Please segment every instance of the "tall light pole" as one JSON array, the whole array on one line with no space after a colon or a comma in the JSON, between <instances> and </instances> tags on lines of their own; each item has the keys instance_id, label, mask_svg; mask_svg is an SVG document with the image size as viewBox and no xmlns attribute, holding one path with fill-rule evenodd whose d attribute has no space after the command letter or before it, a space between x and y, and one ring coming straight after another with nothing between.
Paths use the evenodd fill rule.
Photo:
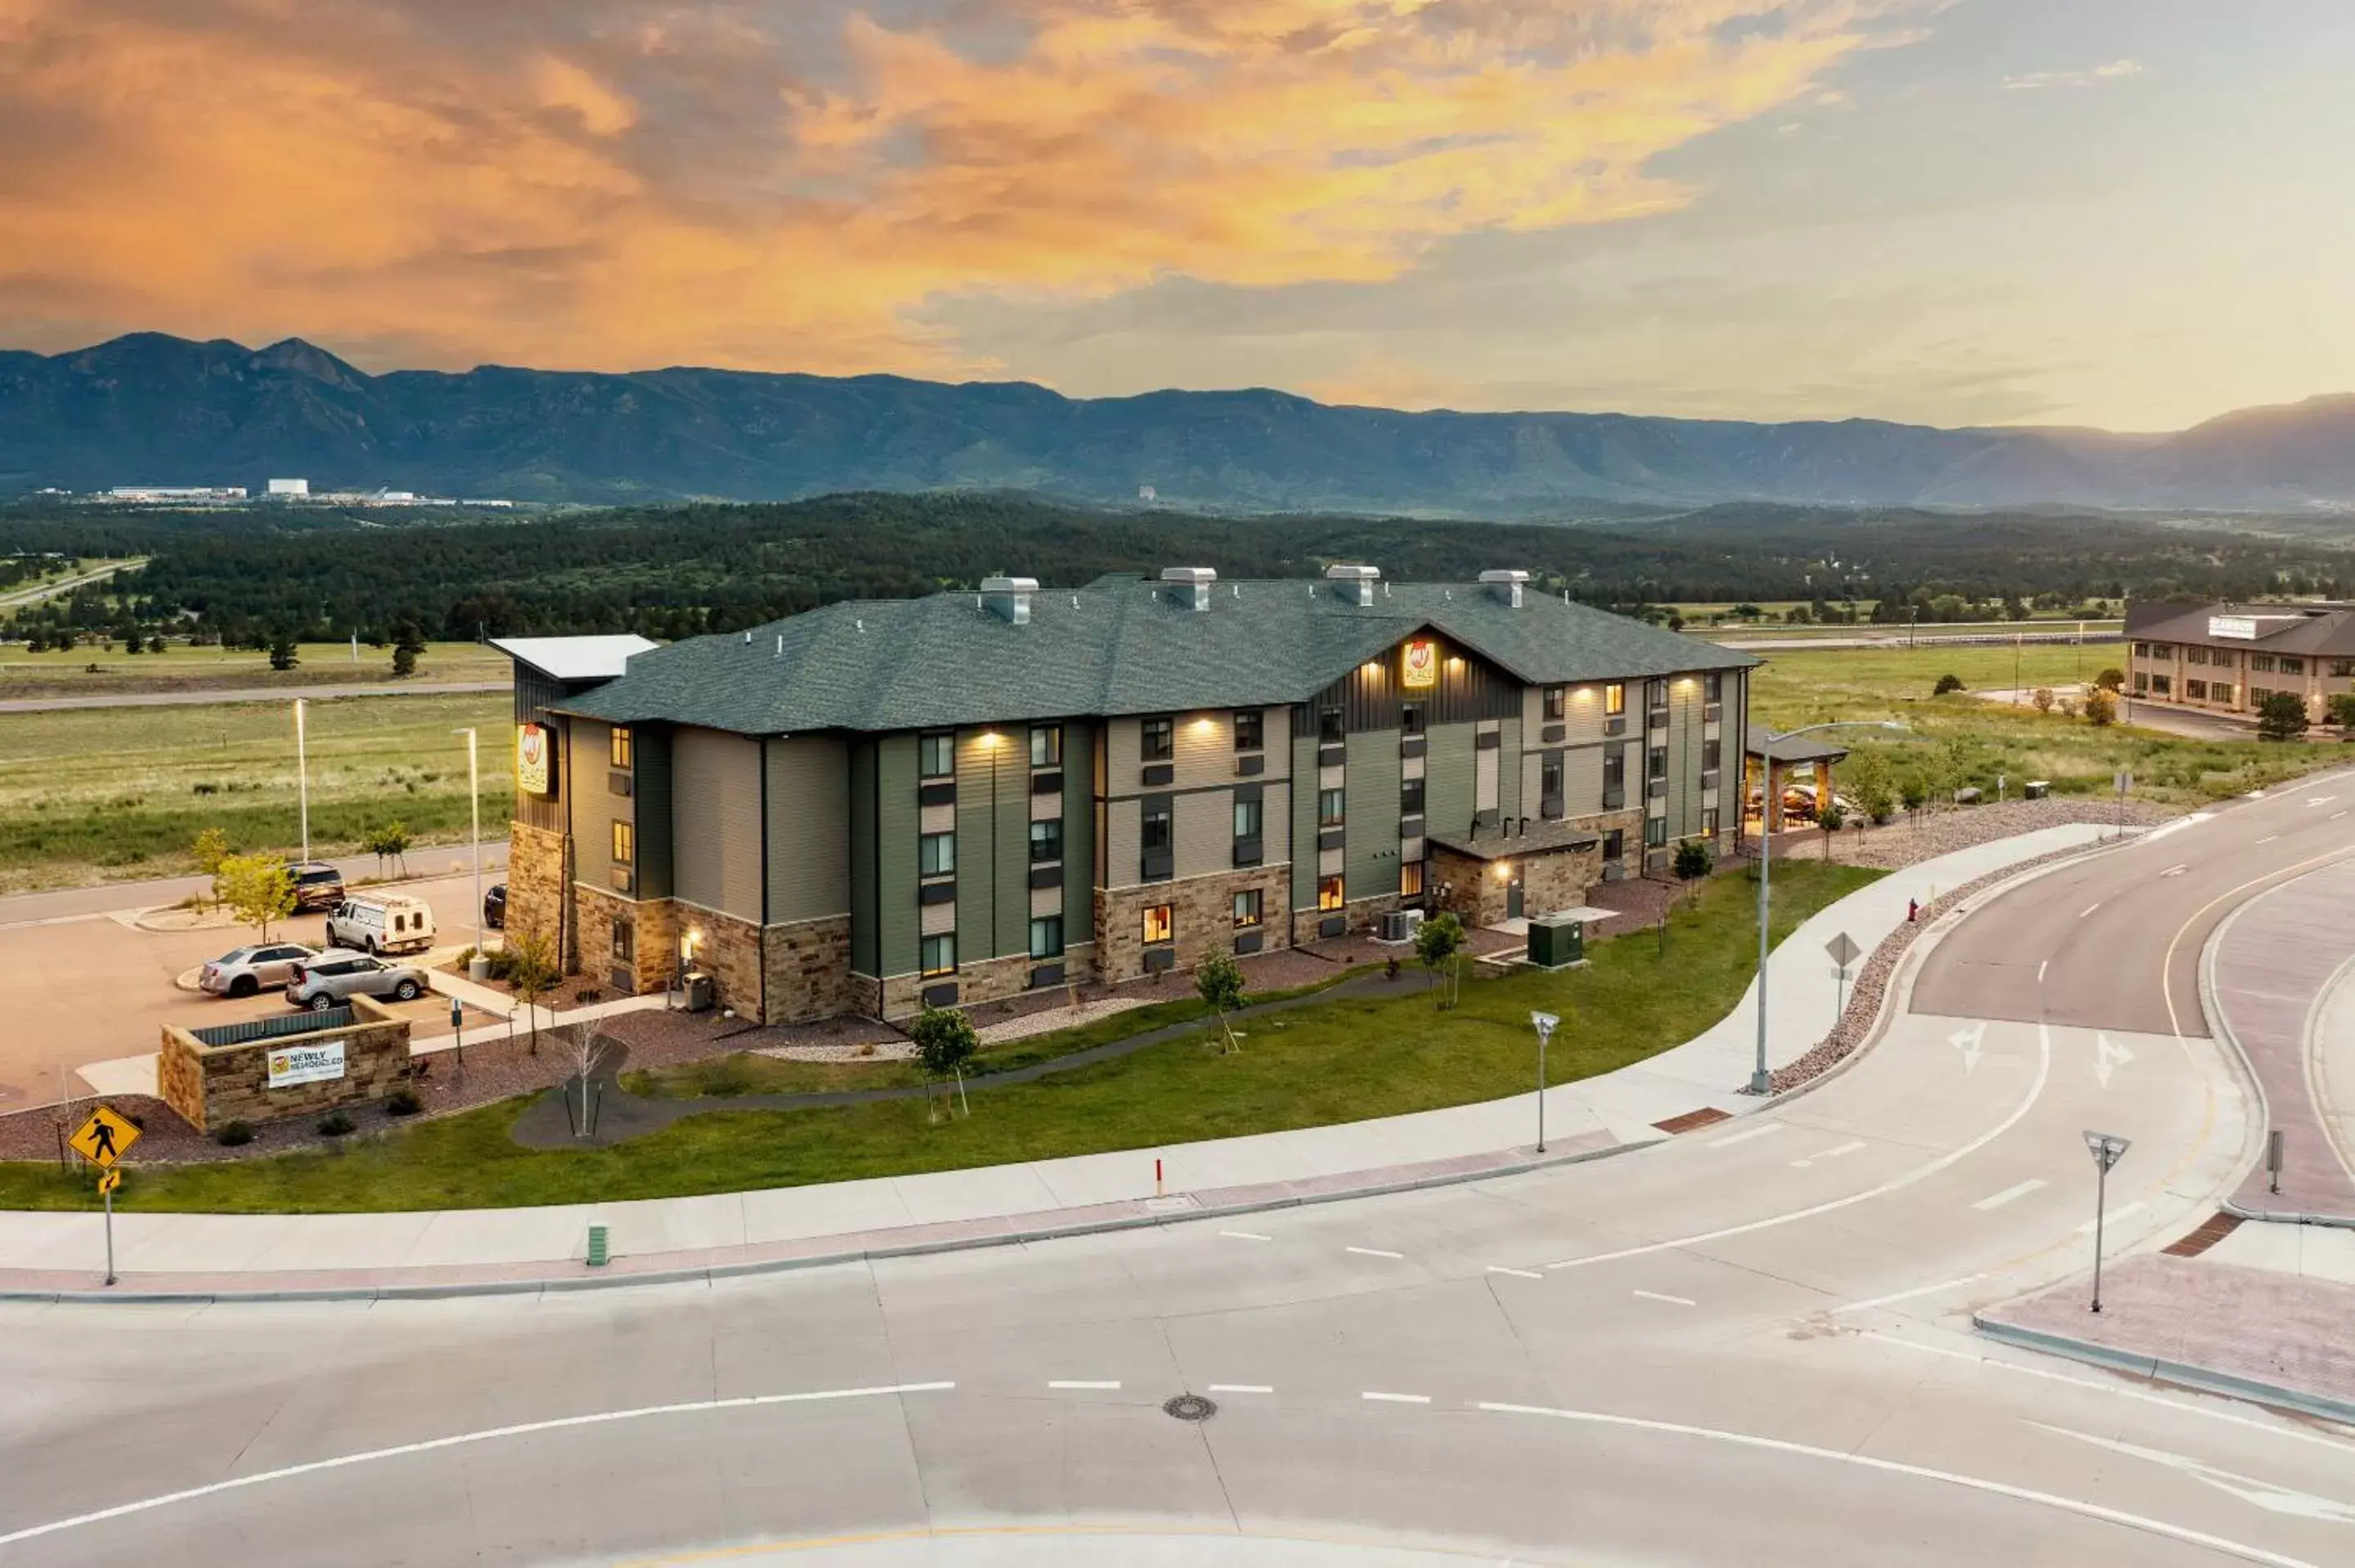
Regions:
<instances>
[{"instance_id":1,"label":"tall light pole","mask_svg":"<svg viewBox=\"0 0 2355 1568\"><path fill-rule=\"evenodd\" d=\"M306 736L305 728L305 699L296 698L293 702L293 717L298 757L298 792L303 860L307 863L311 858L311 843L308 826Z\"/></svg>"},{"instance_id":2,"label":"tall light pole","mask_svg":"<svg viewBox=\"0 0 2355 1568\"><path fill-rule=\"evenodd\" d=\"M474 946L477 952L482 950L485 939L484 894L482 885L481 842L479 810L478 740L476 727L467 726L452 732L465 736L469 767L472 855L473 861L474 916L477 934Z\"/></svg>"},{"instance_id":3,"label":"tall light pole","mask_svg":"<svg viewBox=\"0 0 2355 1568\"><path fill-rule=\"evenodd\" d=\"M2094 1314L2102 1311L2100 1292L2107 1172L2130 1147L2130 1140L2123 1137L2089 1130L2082 1135L2097 1168L2097 1206L2094 1225L2094 1260L2091 1309Z\"/></svg>"},{"instance_id":4,"label":"tall light pole","mask_svg":"<svg viewBox=\"0 0 2355 1568\"><path fill-rule=\"evenodd\" d=\"M1755 1063L1748 1092L1764 1097L1772 1091L1767 1054L1768 1020L1767 963L1770 946L1769 906L1769 878L1771 861L1771 826L1774 812L1775 772L1772 750L1779 743L1809 733L1841 727L1868 727L1906 732L1907 726L1895 721L1829 721L1778 733L1769 731L1763 741L1762 764L1763 776L1758 911L1757 1011Z\"/></svg>"},{"instance_id":5,"label":"tall light pole","mask_svg":"<svg viewBox=\"0 0 2355 1568\"><path fill-rule=\"evenodd\" d=\"M1545 1102L1548 1085L1547 1050L1550 1036L1561 1021L1558 1016L1536 1010L1530 1014L1531 1022L1537 1033L1539 1044L1538 1061L1537 1131L1536 1152L1542 1154L1545 1150Z\"/></svg>"}]
</instances>

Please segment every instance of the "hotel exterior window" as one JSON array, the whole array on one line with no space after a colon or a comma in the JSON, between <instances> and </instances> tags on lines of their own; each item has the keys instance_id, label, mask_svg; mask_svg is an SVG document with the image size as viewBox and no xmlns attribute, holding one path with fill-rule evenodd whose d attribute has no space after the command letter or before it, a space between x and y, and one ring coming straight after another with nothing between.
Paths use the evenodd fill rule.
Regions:
<instances>
[{"instance_id":1,"label":"hotel exterior window","mask_svg":"<svg viewBox=\"0 0 2355 1568\"><path fill-rule=\"evenodd\" d=\"M1618 861L1624 857L1624 829L1614 828L1606 831L1604 836L1603 854L1605 861Z\"/></svg>"},{"instance_id":2,"label":"hotel exterior window","mask_svg":"<svg viewBox=\"0 0 2355 1568\"><path fill-rule=\"evenodd\" d=\"M1342 875L1332 875L1320 878L1317 888L1318 908L1325 911L1338 910L1345 906L1345 881Z\"/></svg>"},{"instance_id":3,"label":"hotel exterior window","mask_svg":"<svg viewBox=\"0 0 2355 1568\"><path fill-rule=\"evenodd\" d=\"M1721 673L1711 672L1703 675L1704 699L1707 703L1715 704L1721 701L1722 690L1722 676Z\"/></svg>"},{"instance_id":4,"label":"hotel exterior window","mask_svg":"<svg viewBox=\"0 0 2355 1568\"><path fill-rule=\"evenodd\" d=\"M1063 732L1060 726L1032 726L1029 733L1030 765L1036 768L1054 768L1061 766Z\"/></svg>"},{"instance_id":5,"label":"hotel exterior window","mask_svg":"<svg viewBox=\"0 0 2355 1568\"><path fill-rule=\"evenodd\" d=\"M2285 656L2278 660L2278 673L2292 674L2304 674L2304 662L2302 658Z\"/></svg>"},{"instance_id":6,"label":"hotel exterior window","mask_svg":"<svg viewBox=\"0 0 2355 1568\"><path fill-rule=\"evenodd\" d=\"M1543 690L1543 716L1546 721L1558 722L1563 720L1565 706L1565 690L1559 686L1550 686Z\"/></svg>"},{"instance_id":7,"label":"hotel exterior window","mask_svg":"<svg viewBox=\"0 0 2355 1568\"><path fill-rule=\"evenodd\" d=\"M1172 811L1167 807L1144 812L1141 818L1141 848L1147 853L1170 850L1173 846Z\"/></svg>"},{"instance_id":8,"label":"hotel exterior window","mask_svg":"<svg viewBox=\"0 0 2355 1568\"><path fill-rule=\"evenodd\" d=\"M2250 668L2253 672L2268 673L2274 672L2275 668L2275 662L2273 655L2262 653L2250 655Z\"/></svg>"},{"instance_id":9,"label":"hotel exterior window","mask_svg":"<svg viewBox=\"0 0 2355 1568\"><path fill-rule=\"evenodd\" d=\"M919 737L919 754L920 776L926 779L938 779L953 777L954 772L954 736L949 733L924 734Z\"/></svg>"},{"instance_id":10,"label":"hotel exterior window","mask_svg":"<svg viewBox=\"0 0 2355 1568\"><path fill-rule=\"evenodd\" d=\"M2234 688L2231 683L2211 683L2210 693L2211 700L2222 704L2231 704L2233 700Z\"/></svg>"},{"instance_id":11,"label":"hotel exterior window","mask_svg":"<svg viewBox=\"0 0 2355 1568\"><path fill-rule=\"evenodd\" d=\"M1337 708L1324 708L1319 713L1319 738L1321 744L1330 745L1343 742L1345 736L1342 711Z\"/></svg>"},{"instance_id":12,"label":"hotel exterior window","mask_svg":"<svg viewBox=\"0 0 2355 1568\"><path fill-rule=\"evenodd\" d=\"M612 859L616 865L627 866L634 863L634 827L632 822L617 821L612 824L611 841Z\"/></svg>"},{"instance_id":13,"label":"hotel exterior window","mask_svg":"<svg viewBox=\"0 0 2355 1568\"><path fill-rule=\"evenodd\" d=\"M920 835L919 843L919 862L920 876L951 875L955 871L955 836L952 832Z\"/></svg>"},{"instance_id":14,"label":"hotel exterior window","mask_svg":"<svg viewBox=\"0 0 2355 1568\"><path fill-rule=\"evenodd\" d=\"M1174 938L1173 906L1168 905L1158 905L1145 907L1142 913L1142 940L1148 946L1171 942Z\"/></svg>"},{"instance_id":15,"label":"hotel exterior window","mask_svg":"<svg viewBox=\"0 0 2355 1568\"><path fill-rule=\"evenodd\" d=\"M1343 825L1346 819L1346 790L1339 789L1319 790L1318 798L1318 822L1320 827L1335 827Z\"/></svg>"},{"instance_id":16,"label":"hotel exterior window","mask_svg":"<svg viewBox=\"0 0 2355 1568\"><path fill-rule=\"evenodd\" d=\"M1700 815L1700 832L1703 836L1713 837L1717 835L1720 830L1720 817L1718 808L1704 808Z\"/></svg>"},{"instance_id":17,"label":"hotel exterior window","mask_svg":"<svg viewBox=\"0 0 2355 1568\"><path fill-rule=\"evenodd\" d=\"M1646 820L1645 840L1646 846L1655 848L1665 846L1668 837L1667 829L1668 825L1665 818L1657 817Z\"/></svg>"},{"instance_id":18,"label":"hotel exterior window","mask_svg":"<svg viewBox=\"0 0 2355 1568\"><path fill-rule=\"evenodd\" d=\"M1668 759L1667 747L1654 747L1649 749L1647 763L1647 777L1651 779L1666 779L1668 773Z\"/></svg>"},{"instance_id":19,"label":"hotel exterior window","mask_svg":"<svg viewBox=\"0 0 2355 1568\"><path fill-rule=\"evenodd\" d=\"M1050 819L1032 821L1029 826L1029 859L1034 863L1059 862L1062 857L1062 823L1060 820Z\"/></svg>"},{"instance_id":20,"label":"hotel exterior window","mask_svg":"<svg viewBox=\"0 0 2355 1568\"><path fill-rule=\"evenodd\" d=\"M1425 733L1425 717L1423 706L1420 704L1410 703L1401 705L1401 733L1407 736L1417 736Z\"/></svg>"},{"instance_id":21,"label":"hotel exterior window","mask_svg":"<svg viewBox=\"0 0 2355 1568\"><path fill-rule=\"evenodd\" d=\"M1239 840L1259 839L1263 834L1263 805L1260 797L1237 798L1233 803L1233 836Z\"/></svg>"},{"instance_id":22,"label":"hotel exterior window","mask_svg":"<svg viewBox=\"0 0 2355 1568\"><path fill-rule=\"evenodd\" d=\"M1647 709L1654 714L1664 714L1668 706L1668 685L1666 680L1653 679L1646 683Z\"/></svg>"},{"instance_id":23,"label":"hotel exterior window","mask_svg":"<svg viewBox=\"0 0 2355 1568\"><path fill-rule=\"evenodd\" d=\"M1033 960L1061 957L1065 951L1061 916L1033 917L1029 923L1029 945L1028 955Z\"/></svg>"},{"instance_id":24,"label":"hotel exterior window","mask_svg":"<svg viewBox=\"0 0 2355 1568\"><path fill-rule=\"evenodd\" d=\"M2196 646L2186 647L2184 657L2187 663L2204 664L2209 662L2209 652L2203 648Z\"/></svg>"},{"instance_id":25,"label":"hotel exterior window","mask_svg":"<svg viewBox=\"0 0 2355 1568\"><path fill-rule=\"evenodd\" d=\"M1541 801L1548 809L1546 814L1555 816L1561 815L1563 791L1563 764L1559 756L1548 756L1541 760L1540 791Z\"/></svg>"},{"instance_id":26,"label":"hotel exterior window","mask_svg":"<svg viewBox=\"0 0 2355 1568\"><path fill-rule=\"evenodd\" d=\"M2185 683L2185 695L2188 700L2205 700L2207 696L2207 684L2203 680L2190 679Z\"/></svg>"},{"instance_id":27,"label":"hotel exterior window","mask_svg":"<svg viewBox=\"0 0 2355 1568\"><path fill-rule=\"evenodd\" d=\"M1422 897L1424 888L1424 863L1419 860L1401 863L1400 891L1401 898L1411 899Z\"/></svg>"},{"instance_id":28,"label":"hotel exterior window","mask_svg":"<svg viewBox=\"0 0 2355 1568\"><path fill-rule=\"evenodd\" d=\"M1167 715L1142 720L1140 730L1140 758L1147 763L1171 760L1174 755L1174 719Z\"/></svg>"},{"instance_id":29,"label":"hotel exterior window","mask_svg":"<svg viewBox=\"0 0 2355 1568\"><path fill-rule=\"evenodd\" d=\"M1605 750L1604 761L1604 785L1606 789L1623 789L1625 782L1625 749L1624 746L1612 746Z\"/></svg>"},{"instance_id":30,"label":"hotel exterior window","mask_svg":"<svg viewBox=\"0 0 2355 1568\"><path fill-rule=\"evenodd\" d=\"M2158 674L2151 677L2151 686L2154 694L2162 696L2169 695L2171 687L2171 677L2165 674Z\"/></svg>"},{"instance_id":31,"label":"hotel exterior window","mask_svg":"<svg viewBox=\"0 0 2355 1568\"><path fill-rule=\"evenodd\" d=\"M610 766L616 770L627 770L633 768L634 744L633 731L627 726L615 726L609 731L609 751Z\"/></svg>"},{"instance_id":32,"label":"hotel exterior window","mask_svg":"<svg viewBox=\"0 0 2355 1568\"><path fill-rule=\"evenodd\" d=\"M954 972L957 961L954 933L921 938L920 945L920 966L923 976L930 977Z\"/></svg>"},{"instance_id":33,"label":"hotel exterior window","mask_svg":"<svg viewBox=\"0 0 2355 1568\"><path fill-rule=\"evenodd\" d=\"M611 922L611 957L616 964L628 964L634 962L634 925L628 919L615 918Z\"/></svg>"},{"instance_id":34,"label":"hotel exterior window","mask_svg":"<svg viewBox=\"0 0 2355 1568\"><path fill-rule=\"evenodd\" d=\"M1623 683L1611 683L1604 686L1604 711L1606 715L1614 716L1624 715L1625 711L1625 689Z\"/></svg>"},{"instance_id":35,"label":"hotel exterior window","mask_svg":"<svg viewBox=\"0 0 2355 1568\"><path fill-rule=\"evenodd\" d=\"M1422 778L1401 780L1401 812L1402 817L1421 816L1424 811L1426 798L1426 779Z\"/></svg>"},{"instance_id":36,"label":"hotel exterior window","mask_svg":"<svg viewBox=\"0 0 2355 1568\"><path fill-rule=\"evenodd\" d=\"M1232 896L1233 925L1239 929L1256 927L1263 924L1263 890L1256 888L1240 890Z\"/></svg>"},{"instance_id":37,"label":"hotel exterior window","mask_svg":"<svg viewBox=\"0 0 2355 1568\"><path fill-rule=\"evenodd\" d=\"M1236 710L1233 717L1234 749L1239 752L1262 750L1264 746L1264 713L1260 709Z\"/></svg>"},{"instance_id":38,"label":"hotel exterior window","mask_svg":"<svg viewBox=\"0 0 2355 1568\"><path fill-rule=\"evenodd\" d=\"M1713 771L1720 768L1721 760L1721 741L1713 739L1703 742L1701 765L1704 771Z\"/></svg>"}]
</instances>

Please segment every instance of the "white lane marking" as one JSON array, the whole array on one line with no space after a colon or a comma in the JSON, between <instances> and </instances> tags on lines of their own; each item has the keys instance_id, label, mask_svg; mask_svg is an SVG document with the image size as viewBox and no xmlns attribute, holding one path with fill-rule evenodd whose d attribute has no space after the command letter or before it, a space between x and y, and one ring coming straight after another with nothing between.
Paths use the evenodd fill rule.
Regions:
<instances>
[{"instance_id":1,"label":"white lane marking","mask_svg":"<svg viewBox=\"0 0 2355 1568\"><path fill-rule=\"evenodd\" d=\"M798 1393L730 1397L637 1407L542 1420L428 1439L250 1474L126 1503L0 1534L0 1547L229 1491L360 1465L517 1436L662 1416L954 1390L956 1383L944 1381Z\"/></svg>"},{"instance_id":2,"label":"white lane marking","mask_svg":"<svg viewBox=\"0 0 2355 1568\"><path fill-rule=\"evenodd\" d=\"M1698 1302L1694 1299L1637 1288L1632 1291L1633 1296L1652 1301L1689 1308L1698 1306Z\"/></svg>"},{"instance_id":3,"label":"white lane marking","mask_svg":"<svg viewBox=\"0 0 2355 1568\"><path fill-rule=\"evenodd\" d=\"M2179 863L2163 871L2158 874L2162 877L2175 877L2185 874L2189 868L2187 863Z\"/></svg>"},{"instance_id":4,"label":"white lane marking","mask_svg":"<svg viewBox=\"0 0 2355 1568\"><path fill-rule=\"evenodd\" d=\"M1975 1202L1972 1208L1983 1212L1997 1209L2047 1185L2045 1180L2031 1178Z\"/></svg>"},{"instance_id":5,"label":"white lane marking","mask_svg":"<svg viewBox=\"0 0 2355 1568\"><path fill-rule=\"evenodd\" d=\"M2239 1555L2277 1568L2316 1568L2305 1561L2103 1505L1977 1477L1761 1436L1619 1414L1497 1403L1481 1402L1473 1407L1486 1413L1528 1415L1685 1437L1852 1466L1882 1473L1937 1482L2062 1510L2078 1516L2145 1531L2207 1550Z\"/></svg>"},{"instance_id":6,"label":"white lane marking","mask_svg":"<svg viewBox=\"0 0 2355 1568\"><path fill-rule=\"evenodd\" d=\"M1546 1277L1540 1272L1499 1266L1487 1266L1487 1272L1494 1274L1500 1274L1521 1278L1541 1280Z\"/></svg>"},{"instance_id":7,"label":"white lane marking","mask_svg":"<svg viewBox=\"0 0 2355 1568\"><path fill-rule=\"evenodd\" d=\"M2043 982L2049 964L2049 959L2040 961L2037 976L2037 980L2040 985Z\"/></svg>"},{"instance_id":8,"label":"white lane marking","mask_svg":"<svg viewBox=\"0 0 2355 1568\"><path fill-rule=\"evenodd\" d=\"M1350 1245L1344 1248L1347 1253L1390 1260L1401 1260L1404 1255L1399 1252Z\"/></svg>"},{"instance_id":9,"label":"white lane marking","mask_svg":"<svg viewBox=\"0 0 2355 1568\"><path fill-rule=\"evenodd\" d=\"M2098 901L2081 911L2078 916L2081 920L2090 916L2101 907L2101 903Z\"/></svg>"},{"instance_id":10,"label":"white lane marking","mask_svg":"<svg viewBox=\"0 0 2355 1568\"><path fill-rule=\"evenodd\" d=\"M2306 804L2309 808L2315 808L2333 801L2337 798L2335 794L2307 798Z\"/></svg>"},{"instance_id":11,"label":"white lane marking","mask_svg":"<svg viewBox=\"0 0 2355 1568\"><path fill-rule=\"evenodd\" d=\"M1863 1140L1852 1140L1820 1151L1815 1155L1789 1161L1794 1168L1807 1169L1817 1161L1837 1159L1863 1149L1867 1146Z\"/></svg>"},{"instance_id":12,"label":"white lane marking","mask_svg":"<svg viewBox=\"0 0 2355 1568\"><path fill-rule=\"evenodd\" d=\"M2105 1089L2115 1071L2135 1060L2133 1053L2112 1040L2105 1033L2097 1033L2095 1070L2100 1086Z\"/></svg>"},{"instance_id":13,"label":"white lane marking","mask_svg":"<svg viewBox=\"0 0 2355 1568\"><path fill-rule=\"evenodd\" d=\"M1050 1380L1047 1384L1048 1389L1065 1391L1118 1391L1123 1387L1120 1381L1067 1380Z\"/></svg>"},{"instance_id":14,"label":"white lane marking","mask_svg":"<svg viewBox=\"0 0 2355 1568\"><path fill-rule=\"evenodd\" d=\"M2115 1452L2141 1458L2180 1472L2268 1512L2326 1522L2355 1523L2355 1506L2215 1467L2189 1457L2132 1444L2117 1438L2097 1436L2040 1422L2030 1422L2033 1426Z\"/></svg>"},{"instance_id":15,"label":"white lane marking","mask_svg":"<svg viewBox=\"0 0 2355 1568\"><path fill-rule=\"evenodd\" d=\"M2105 1227L2111 1226L2142 1210L2146 1206L2142 1201L2136 1201L2106 1212L2100 1222ZM2096 1221L2086 1221L2075 1227L2080 1234L2092 1233L2096 1227Z\"/></svg>"},{"instance_id":16,"label":"white lane marking","mask_svg":"<svg viewBox=\"0 0 2355 1568\"><path fill-rule=\"evenodd\" d=\"M1270 1235L1255 1233L1230 1230L1222 1230L1218 1234L1225 1238L1263 1243L1271 1242L1273 1238Z\"/></svg>"},{"instance_id":17,"label":"white lane marking","mask_svg":"<svg viewBox=\"0 0 2355 1568\"><path fill-rule=\"evenodd\" d=\"M1744 1129L1710 1140L1706 1147L1716 1148L1729 1147L1772 1134L1783 1129L1784 1123L1762 1122Z\"/></svg>"},{"instance_id":18,"label":"white lane marking","mask_svg":"<svg viewBox=\"0 0 2355 1568\"><path fill-rule=\"evenodd\" d=\"M2184 1039L2179 1016L2172 993L2172 967L2174 955L2184 935L2210 911L2253 887L2287 876L2305 868L2346 859L2349 852L2342 847L2306 858L2250 879L2216 895L2179 927L2164 950L2159 968L2163 997L2169 1017L2169 1032L2180 1044ZM2270 837L2257 842L2272 842Z\"/></svg>"},{"instance_id":19,"label":"white lane marking","mask_svg":"<svg viewBox=\"0 0 2355 1568\"><path fill-rule=\"evenodd\" d=\"M2270 834L2254 841L2254 845L2262 845L2278 840L2279 834Z\"/></svg>"},{"instance_id":20,"label":"white lane marking","mask_svg":"<svg viewBox=\"0 0 2355 1568\"><path fill-rule=\"evenodd\" d=\"M2343 809L2331 814L2328 820L2336 821L2348 815L2348 811Z\"/></svg>"},{"instance_id":21,"label":"white lane marking","mask_svg":"<svg viewBox=\"0 0 2355 1568\"><path fill-rule=\"evenodd\" d=\"M1831 1308L1833 1314L1878 1308L1942 1292L1977 1282L1986 1277L1982 1272L1935 1284L1844 1304Z\"/></svg>"},{"instance_id":22,"label":"white lane marking","mask_svg":"<svg viewBox=\"0 0 2355 1568\"><path fill-rule=\"evenodd\" d=\"M1361 1400L1371 1402L1394 1403L1428 1405L1432 1403L1430 1396L1417 1394L1371 1391L1361 1392Z\"/></svg>"},{"instance_id":23,"label":"white lane marking","mask_svg":"<svg viewBox=\"0 0 2355 1568\"><path fill-rule=\"evenodd\" d=\"M1214 1393L1242 1394L1272 1394L1274 1391L1272 1385L1228 1383L1214 1383L1208 1384L1208 1391Z\"/></svg>"},{"instance_id":24,"label":"white lane marking","mask_svg":"<svg viewBox=\"0 0 2355 1568\"><path fill-rule=\"evenodd\" d=\"M2105 1381L2094 1381L2038 1366L1921 1342L1868 1329L1859 1335L1884 1344L1973 1364L1978 1367L2063 1383L2083 1390L2158 1405L2176 1413L2226 1423L2279 1437L2328 1448L2343 1455L2355 1455L2355 1445L2282 1420L2259 1419L2209 1403L2193 1404Z\"/></svg>"},{"instance_id":25,"label":"white lane marking","mask_svg":"<svg viewBox=\"0 0 2355 1568\"><path fill-rule=\"evenodd\" d=\"M2049 1025L2039 1023L2040 1059L2036 1076L2019 1104L2000 1123L1972 1141L1905 1174L1865 1191L1767 1218L1665 1241L1549 1264L1548 1269L1575 1268L1693 1245L1755 1232L1837 1211L1901 1191L1964 1160L2010 1130L2027 1115L2040 1097L2050 1077L2051 1049Z\"/></svg>"}]
</instances>

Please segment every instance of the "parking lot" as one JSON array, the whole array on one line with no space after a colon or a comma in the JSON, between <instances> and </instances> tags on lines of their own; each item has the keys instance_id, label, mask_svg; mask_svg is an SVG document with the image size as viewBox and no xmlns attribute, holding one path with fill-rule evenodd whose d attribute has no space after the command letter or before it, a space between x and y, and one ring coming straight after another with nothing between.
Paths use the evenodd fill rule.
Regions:
<instances>
[{"instance_id":1,"label":"parking lot","mask_svg":"<svg viewBox=\"0 0 2355 1568\"><path fill-rule=\"evenodd\" d=\"M77 1094L87 1090L65 1075L86 1065L154 1053L165 1022L199 1026L275 1015L288 1010L282 991L233 1001L178 988L178 980L206 961L254 939L250 927L161 932L141 928L123 911L0 927L0 1112L57 1100L62 1084ZM475 929L473 877L459 874L401 884L400 891L426 900L435 912L438 947L455 949L474 943ZM432 995L395 1010L413 1017L420 1033L446 1032L448 1001ZM272 936L316 946L323 940L325 915L306 913L273 928ZM468 1027L487 1026L485 1016L469 1013Z\"/></svg>"}]
</instances>

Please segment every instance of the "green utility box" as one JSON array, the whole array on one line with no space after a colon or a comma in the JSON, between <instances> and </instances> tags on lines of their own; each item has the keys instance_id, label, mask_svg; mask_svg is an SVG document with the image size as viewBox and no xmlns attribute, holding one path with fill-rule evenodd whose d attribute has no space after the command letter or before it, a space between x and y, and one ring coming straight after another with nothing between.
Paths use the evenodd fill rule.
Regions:
<instances>
[{"instance_id":1,"label":"green utility box","mask_svg":"<svg viewBox=\"0 0 2355 1568\"><path fill-rule=\"evenodd\" d=\"M1571 912L1529 917L1527 959L1533 966L1550 969L1564 968L1583 962L1583 918Z\"/></svg>"}]
</instances>

